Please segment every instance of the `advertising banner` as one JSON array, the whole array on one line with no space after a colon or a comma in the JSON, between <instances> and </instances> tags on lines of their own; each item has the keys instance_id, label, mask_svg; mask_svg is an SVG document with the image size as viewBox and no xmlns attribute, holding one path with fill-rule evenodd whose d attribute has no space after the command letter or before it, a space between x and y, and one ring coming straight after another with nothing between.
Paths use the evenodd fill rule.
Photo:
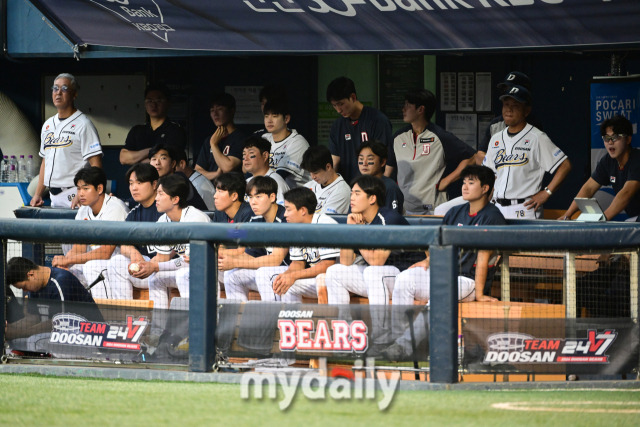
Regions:
<instances>
[{"instance_id":1,"label":"advertising banner","mask_svg":"<svg viewBox=\"0 0 640 427\"><path fill-rule=\"evenodd\" d=\"M328 0L229 0L223 1L177 0L30 0L76 44L140 48L259 52L317 52L442 51L488 49L611 46L637 45L640 40L640 28L637 24L638 10L637 0ZM615 31L611 31L610 22L616 22Z\"/></svg>"},{"instance_id":2,"label":"advertising banner","mask_svg":"<svg viewBox=\"0 0 640 427\"><path fill-rule=\"evenodd\" d=\"M494 321L490 319L480 319L464 318L462 324L464 343L463 367L471 373L514 373L618 375L631 373L638 367L638 325L630 319L526 319Z\"/></svg>"}]
</instances>

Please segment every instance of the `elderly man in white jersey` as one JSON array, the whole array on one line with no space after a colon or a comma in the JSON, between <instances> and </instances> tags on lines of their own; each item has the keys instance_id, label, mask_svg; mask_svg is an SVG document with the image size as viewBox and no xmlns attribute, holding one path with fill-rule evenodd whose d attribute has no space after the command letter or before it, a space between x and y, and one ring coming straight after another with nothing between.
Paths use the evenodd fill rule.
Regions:
<instances>
[{"instance_id":1,"label":"elderly man in white jersey","mask_svg":"<svg viewBox=\"0 0 640 427\"><path fill-rule=\"evenodd\" d=\"M102 149L96 128L87 116L75 107L74 102L78 93L78 85L74 76L66 72L57 76L52 87L52 97L53 103L57 110L57 114L49 118L44 124L41 131L41 143L39 155L43 159L41 164L37 187L34 195L30 202L30 206L41 206L44 202L42 197L47 186L49 190L52 207L68 208L77 206L74 178L75 174L88 163L90 166L102 167Z\"/></svg>"},{"instance_id":2,"label":"elderly man in white jersey","mask_svg":"<svg viewBox=\"0 0 640 427\"><path fill-rule=\"evenodd\" d=\"M104 171L99 167L82 168L75 174L74 181L77 187L78 200L81 205L75 219L83 221L125 221L128 211L123 201L105 193L106 179ZM86 287L90 287L102 272L104 280L96 283L91 289L92 297L97 298L114 298L113 291L109 285L107 269L110 257L115 253L119 253L115 245L92 245L76 244L64 255L55 256L52 261L52 267L68 268L79 280Z\"/></svg>"},{"instance_id":3,"label":"elderly man in white jersey","mask_svg":"<svg viewBox=\"0 0 640 427\"><path fill-rule=\"evenodd\" d=\"M515 85L499 98L503 102L502 114L507 128L492 136L483 164L493 170L497 174L494 188L493 201L507 219L532 219L541 218L543 205L559 187L570 171L571 165L566 155L550 139L546 134L527 122L527 117L531 111L531 95L525 87ZM545 172L552 174L553 178L546 188L541 188Z\"/></svg>"}]
</instances>

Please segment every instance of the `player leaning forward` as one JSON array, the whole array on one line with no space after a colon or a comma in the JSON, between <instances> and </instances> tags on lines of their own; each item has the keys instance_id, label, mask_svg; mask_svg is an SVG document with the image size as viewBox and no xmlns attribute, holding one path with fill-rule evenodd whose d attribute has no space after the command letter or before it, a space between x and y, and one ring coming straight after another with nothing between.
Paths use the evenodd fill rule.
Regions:
<instances>
[{"instance_id":1,"label":"player leaning forward","mask_svg":"<svg viewBox=\"0 0 640 427\"><path fill-rule=\"evenodd\" d=\"M516 85L499 98L503 102L502 113L507 128L492 136L483 164L491 168L496 174L493 201L506 218L520 218L535 219L541 217L542 206L560 185L572 168L566 155L549 138L546 134L527 122L527 117L531 111L531 96L527 89L521 86ZM547 187L540 189L545 171L554 175Z\"/></svg>"},{"instance_id":2,"label":"player leaning forward","mask_svg":"<svg viewBox=\"0 0 640 427\"><path fill-rule=\"evenodd\" d=\"M339 249L333 248L299 247L291 247L290 252L290 258L291 262L289 266L265 267L259 268L256 273L256 282L262 301L280 301L292 303L302 303L302 296L315 298L317 294L316 283L324 284L324 274L329 266L333 265L340 254ZM300 187L287 191L284 196L285 217L288 223L309 224L338 224L334 219L323 213L315 213L317 200L314 193L306 188Z\"/></svg>"},{"instance_id":3,"label":"player leaning forward","mask_svg":"<svg viewBox=\"0 0 640 427\"><path fill-rule=\"evenodd\" d=\"M140 263L140 271L144 271L148 268L153 270L155 274L149 276L149 298L154 301L154 309L168 309L168 299L167 288L172 287L177 287L182 298L189 298L189 269L188 244L180 244L172 246L156 246L156 256L149 261L149 266L144 262ZM201 222L206 223L210 222L210 218L201 211L187 204L190 187L185 177L176 174L160 177L156 197L156 205L158 212L164 214L158 219L157 223L186 222Z\"/></svg>"},{"instance_id":4,"label":"player leaning forward","mask_svg":"<svg viewBox=\"0 0 640 427\"><path fill-rule=\"evenodd\" d=\"M411 354L412 348L410 335L405 317L406 306L412 306L415 300L430 301L430 263L429 252L426 252L426 258L400 273L396 278L392 296L393 306L393 336L398 337L393 345L382 352L388 360L402 360ZM467 167L460 173L463 178L462 196L466 203L450 208L443 220L443 225L470 226L505 225L505 220L499 209L489 202L493 188L495 177L492 171L484 166L472 165ZM460 276L458 276L458 298L459 302L482 301L495 301L496 299L488 295L493 278L494 269L491 261L493 253L489 250L464 250L460 257ZM415 335L418 343L427 336L424 318L420 314L414 323Z\"/></svg>"}]
</instances>

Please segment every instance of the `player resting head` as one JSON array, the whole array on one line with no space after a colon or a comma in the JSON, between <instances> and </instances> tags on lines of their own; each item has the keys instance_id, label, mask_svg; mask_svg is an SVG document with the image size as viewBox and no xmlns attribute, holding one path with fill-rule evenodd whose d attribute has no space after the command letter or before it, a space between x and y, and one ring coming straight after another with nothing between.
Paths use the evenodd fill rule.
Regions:
<instances>
[{"instance_id":1,"label":"player resting head","mask_svg":"<svg viewBox=\"0 0 640 427\"><path fill-rule=\"evenodd\" d=\"M326 146L319 145L308 148L303 155L301 166L310 173L312 179L319 184L324 187L334 182L338 177L338 176L333 167L333 160L330 151Z\"/></svg>"},{"instance_id":2,"label":"player resting head","mask_svg":"<svg viewBox=\"0 0 640 427\"><path fill-rule=\"evenodd\" d=\"M26 258L20 257L14 257L8 261L6 270L5 279L7 284L10 284L19 289L31 292L36 292L43 288L47 283L43 274L40 273L40 267L32 261Z\"/></svg>"},{"instance_id":3,"label":"player resting head","mask_svg":"<svg viewBox=\"0 0 640 427\"><path fill-rule=\"evenodd\" d=\"M388 153L387 148L384 144L377 140L372 141L366 141L361 144L359 148L358 159L358 164L361 175L370 175L378 177L382 177L385 169Z\"/></svg>"},{"instance_id":4,"label":"player resting head","mask_svg":"<svg viewBox=\"0 0 640 427\"><path fill-rule=\"evenodd\" d=\"M363 213L368 210L373 209L377 212L377 210L385 205L386 193L386 189L384 183L380 178L369 175L362 175L352 180L351 205L351 211L354 213Z\"/></svg>"},{"instance_id":5,"label":"player resting head","mask_svg":"<svg viewBox=\"0 0 640 427\"><path fill-rule=\"evenodd\" d=\"M305 187L298 187L285 192L284 197L285 217L288 223L310 223L316 210L317 200L314 192Z\"/></svg>"},{"instance_id":6,"label":"player resting head","mask_svg":"<svg viewBox=\"0 0 640 427\"><path fill-rule=\"evenodd\" d=\"M158 212L167 213L176 207L181 210L187 207L190 188L186 178L182 175L178 174L172 174L160 178L158 182L158 188L156 198L156 203Z\"/></svg>"},{"instance_id":7,"label":"player resting head","mask_svg":"<svg viewBox=\"0 0 640 427\"><path fill-rule=\"evenodd\" d=\"M213 96L210 103L210 115L212 120L216 126L226 126L233 123L234 116L236 111L236 100L232 95L222 92L223 93L218 93Z\"/></svg>"},{"instance_id":8,"label":"player resting head","mask_svg":"<svg viewBox=\"0 0 640 427\"><path fill-rule=\"evenodd\" d=\"M161 143L154 146L149 152L150 164L156 168L160 177L162 177L174 173L177 163L177 155L173 147L165 143Z\"/></svg>"}]
</instances>

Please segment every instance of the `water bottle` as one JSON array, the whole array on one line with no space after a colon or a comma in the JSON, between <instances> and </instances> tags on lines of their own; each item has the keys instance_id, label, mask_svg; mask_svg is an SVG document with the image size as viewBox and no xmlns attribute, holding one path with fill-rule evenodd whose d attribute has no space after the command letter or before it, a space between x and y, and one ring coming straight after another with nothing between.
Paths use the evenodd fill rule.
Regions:
<instances>
[{"instance_id":1,"label":"water bottle","mask_svg":"<svg viewBox=\"0 0 640 427\"><path fill-rule=\"evenodd\" d=\"M10 156L9 169L8 182L13 183L17 182L18 177L17 176L17 159L15 155Z\"/></svg>"},{"instance_id":2,"label":"water bottle","mask_svg":"<svg viewBox=\"0 0 640 427\"><path fill-rule=\"evenodd\" d=\"M27 166L24 155L20 155L17 165L18 165L18 182L27 182L28 179L27 174Z\"/></svg>"},{"instance_id":3,"label":"water bottle","mask_svg":"<svg viewBox=\"0 0 640 427\"><path fill-rule=\"evenodd\" d=\"M9 159L7 155L6 154L2 160L0 171L0 181L4 183L8 183L9 163Z\"/></svg>"},{"instance_id":4,"label":"water bottle","mask_svg":"<svg viewBox=\"0 0 640 427\"><path fill-rule=\"evenodd\" d=\"M26 181L30 183L34 176L34 167L33 156L29 155L26 161L26 170L27 172Z\"/></svg>"}]
</instances>

